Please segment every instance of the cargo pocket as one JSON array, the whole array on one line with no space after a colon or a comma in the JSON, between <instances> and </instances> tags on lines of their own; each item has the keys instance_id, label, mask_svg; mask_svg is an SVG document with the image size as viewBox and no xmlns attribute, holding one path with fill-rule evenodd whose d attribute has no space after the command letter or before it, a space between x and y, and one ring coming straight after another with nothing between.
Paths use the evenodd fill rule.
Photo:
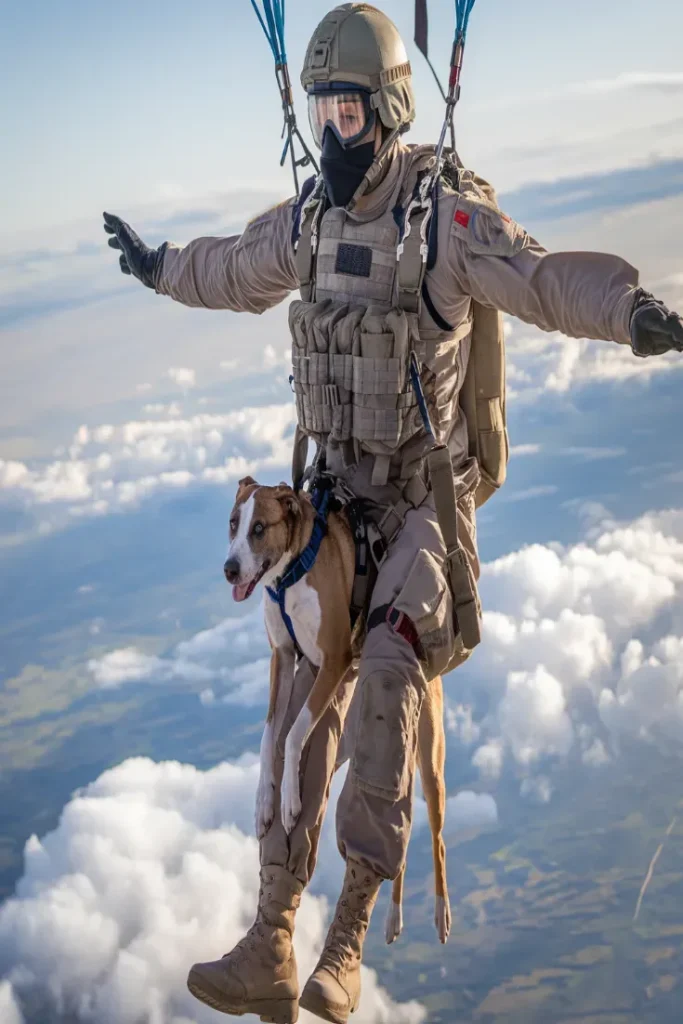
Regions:
<instances>
[{"instance_id":1,"label":"cargo pocket","mask_svg":"<svg viewBox=\"0 0 683 1024\"><path fill-rule=\"evenodd\" d=\"M430 552L423 549L416 554L403 587L393 604L394 608L405 615L412 623L417 634L418 642L416 648L425 676L428 681L445 671L453 654L455 643L455 632L452 598L448 584L440 564Z\"/></svg>"},{"instance_id":2,"label":"cargo pocket","mask_svg":"<svg viewBox=\"0 0 683 1024\"><path fill-rule=\"evenodd\" d=\"M355 750L353 758L353 771L356 784L367 793L395 802L409 795L415 754L421 697L413 684L406 678L391 670L381 669L372 673L364 680Z\"/></svg>"}]
</instances>

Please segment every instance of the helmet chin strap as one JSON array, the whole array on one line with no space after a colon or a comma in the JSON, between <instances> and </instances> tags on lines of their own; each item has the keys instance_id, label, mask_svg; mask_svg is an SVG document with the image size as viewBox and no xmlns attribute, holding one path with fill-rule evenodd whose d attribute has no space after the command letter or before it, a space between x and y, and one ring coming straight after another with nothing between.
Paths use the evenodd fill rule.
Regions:
<instances>
[{"instance_id":1,"label":"helmet chin strap","mask_svg":"<svg viewBox=\"0 0 683 1024\"><path fill-rule=\"evenodd\" d=\"M385 158L406 126L400 125L391 132L380 148L374 160L351 199L346 208L348 211L352 211L360 199L377 185L384 171Z\"/></svg>"}]
</instances>

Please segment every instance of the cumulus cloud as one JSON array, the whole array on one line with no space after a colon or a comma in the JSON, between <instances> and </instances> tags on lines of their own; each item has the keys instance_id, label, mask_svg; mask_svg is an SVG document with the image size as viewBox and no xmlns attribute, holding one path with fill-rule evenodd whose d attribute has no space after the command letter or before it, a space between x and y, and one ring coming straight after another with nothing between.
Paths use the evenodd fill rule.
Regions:
<instances>
[{"instance_id":1,"label":"cumulus cloud","mask_svg":"<svg viewBox=\"0 0 683 1024\"><path fill-rule=\"evenodd\" d=\"M549 755L565 756L569 751L574 738L572 725L567 713L566 701L561 684L540 665L532 672L512 672L508 675L506 691L498 709L499 725L514 758L521 765L528 766L542 757Z\"/></svg>"},{"instance_id":2,"label":"cumulus cloud","mask_svg":"<svg viewBox=\"0 0 683 1024\"><path fill-rule=\"evenodd\" d=\"M645 384L653 377L681 369L683 363L675 353L644 360L634 356L629 346L584 339L572 339L558 333L546 333L519 322L512 322L506 344L508 359L508 393L511 399L528 402L534 401L543 393L567 394L571 390L593 383L618 384L628 380L635 380ZM521 446L521 454L532 454L527 446ZM602 457L607 457L607 451L616 456L620 451L606 450ZM572 454L570 449L563 454Z\"/></svg>"},{"instance_id":3,"label":"cumulus cloud","mask_svg":"<svg viewBox=\"0 0 683 1024\"><path fill-rule=\"evenodd\" d=\"M197 960L217 958L240 939L254 918L258 888L258 847L250 836L258 766L252 757L203 772L192 766L136 758L107 771L66 805L56 829L40 840L34 835L25 846L25 870L13 897L0 910L0 1007L3 1024L23 1024L17 1001L26 1001L41 1020L55 1015L68 1020L109 1024L138 1024L142 1020L167 1024L210 1024L217 1015L192 997L184 985L189 966ZM360 1024L420 1024L426 1013L417 1003L396 1004L378 984L375 972L363 967L363 993L357 1017ZM295 945L302 978L314 967L325 933L326 901L305 893L297 918ZM302 1012L301 1022L313 1024L314 1017Z\"/></svg>"},{"instance_id":4,"label":"cumulus cloud","mask_svg":"<svg viewBox=\"0 0 683 1024\"><path fill-rule=\"evenodd\" d=\"M460 832L472 829L479 829L496 824L498 820L498 811L495 799L489 793L476 793L467 789L447 798L446 805L444 834L447 838ZM413 829L417 831L427 828L429 824L426 801L419 797L415 800Z\"/></svg>"},{"instance_id":5,"label":"cumulus cloud","mask_svg":"<svg viewBox=\"0 0 683 1024\"><path fill-rule=\"evenodd\" d=\"M194 686L204 684L200 694L200 701L206 705L220 703L247 706L258 706L266 701L269 687L269 662L270 652L263 620L263 604L258 602L246 615L227 619L179 644L163 657L147 654L134 647L118 648L89 661L88 666L96 684L103 688L115 688L131 683L159 684L172 682Z\"/></svg>"},{"instance_id":6,"label":"cumulus cloud","mask_svg":"<svg viewBox=\"0 0 683 1024\"><path fill-rule=\"evenodd\" d=\"M167 660L154 656L146 655L133 646L109 652L99 659L91 659L88 663L88 667L98 685L104 688L115 688L129 682L156 681L167 681L177 678L191 682L202 682L212 678L211 671L198 664L178 658L174 660Z\"/></svg>"},{"instance_id":7,"label":"cumulus cloud","mask_svg":"<svg viewBox=\"0 0 683 1024\"><path fill-rule=\"evenodd\" d=\"M166 407L164 418L134 420L118 425L80 426L67 449L59 451L51 462L36 462L30 466L22 462L0 459L0 501L21 505L37 514L48 525L57 526L72 522L74 518L128 510L155 493L188 488L192 485L224 485L250 473L286 467L291 459L291 432L295 419L294 407L289 404L260 407L249 407L223 414L200 413L184 418L176 406Z\"/></svg>"},{"instance_id":8,"label":"cumulus cloud","mask_svg":"<svg viewBox=\"0 0 683 1024\"><path fill-rule=\"evenodd\" d=\"M621 661L621 674L615 689L606 688L600 693L599 708L601 718L610 731L618 735L627 734L650 741L665 737L678 741L683 741L683 636L668 635L655 643L647 654L644 646L639 640L632 640L624 651Z\"/></svg>"},{"instance_id":9,"label":"cumulus cloud","mask_svg":"<svg viewBox=\"0 0 683 1024\"><path fill-rule=\"evenodd\" d=\"M535 800L549 800L553 789L548 769L574 756L595 769L608 762L618 749L620 736L627 735L651 742L683 739L683 619L680 592L683 576L683 511L672 510L648 514L630 523L619 523L595 508L587 539L572 546L532 544L483 566L481 585L484 608L484 642L471 661L473 701L454 711L447 706L447 725L474 749L471 763L493 784L510 764L521 779L521 793Z\"/></svg>"}]
</instances>

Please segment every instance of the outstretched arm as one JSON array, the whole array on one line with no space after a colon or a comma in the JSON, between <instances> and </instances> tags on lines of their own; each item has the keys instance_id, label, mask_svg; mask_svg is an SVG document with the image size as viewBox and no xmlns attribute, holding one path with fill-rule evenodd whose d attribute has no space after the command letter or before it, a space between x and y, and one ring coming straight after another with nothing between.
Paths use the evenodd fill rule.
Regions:
<instances>
[{"instance_id":1,"label":"outstretched arm","mask_svg":"<svg viewBox=\"0 0 683 1024\"><path fill-rule=\"evenodd\" d=\"M221 238L215 237L198 238L184 247L167 243L155 285L157 291L187 305L259 313L280 303L298 285L294 257L293 230L293 201L288 201L252 220L241 235Z\"/></svg>"},{"instance_id":2,"label":"outstretched arm","mask_svg":"<svg viewBox=\"0 0 683 1024\"><path fill-rule=\"evenodd\" d=\"M629 345L631 316L636 302L639 276L637 270L618 256L594 252L549 252L529 235L522 227L496 209L477 200L462 196L457 201L451 224L449 244L449 265L463 292L486 306L499 309L546 331L559 331L571 337L601 339Z\"/></svg>"},{"instance_id":3,"label":"outstretched arm","mask_svg":"<svg viewBox=\"0 0 683 1024\"><path fill-rule=\"evenodd\" d=\"M548 252L519 225L495 208L472 197L458 196L449 217L448 270L455 278L464 294L489 307L499 309L547 331L560 331L569 337L601 339L630 345L637 356L659 355L671 350L683 351L683 320L638 285L638 271L619 256L595 252Z\"/></svg>"},{"instance_id":4,"label":"outstretched arm","mask_svg":"<svg viewBox=\"0 0 683 1024\"><path fill-rule=\"evenodd\" d=\"M294 235L298 217L297 200L288 200L250 221L242 234L229 237L205 237L196 239L183 247L167 241L157 249L150 249L127 223L114 215L104 213L105 231L112 236L108 245L121 251L120 266L122 271L135 277L148 287L189 306L261 313L282 301L298 285L294 249Z\"/></svg>"}]
</instances>

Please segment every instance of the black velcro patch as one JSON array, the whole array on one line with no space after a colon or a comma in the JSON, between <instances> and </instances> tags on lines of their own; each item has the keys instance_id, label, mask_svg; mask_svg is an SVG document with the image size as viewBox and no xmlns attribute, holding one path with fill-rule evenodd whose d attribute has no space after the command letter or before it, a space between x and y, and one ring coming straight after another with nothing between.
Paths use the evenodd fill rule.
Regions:
<instances>
[{"instance_id":1,"label":"black velcro patch","mask_svg":"<svg viewBox=\"0 0 683 1024\"><path fill-rule=\"evenodd\" d=\"M335 272L348 274L363 277L370 277L372 262L372 248L365 246L355 245L347 243L339 243L335 267Z\"/></svg>"}]
</instances>

